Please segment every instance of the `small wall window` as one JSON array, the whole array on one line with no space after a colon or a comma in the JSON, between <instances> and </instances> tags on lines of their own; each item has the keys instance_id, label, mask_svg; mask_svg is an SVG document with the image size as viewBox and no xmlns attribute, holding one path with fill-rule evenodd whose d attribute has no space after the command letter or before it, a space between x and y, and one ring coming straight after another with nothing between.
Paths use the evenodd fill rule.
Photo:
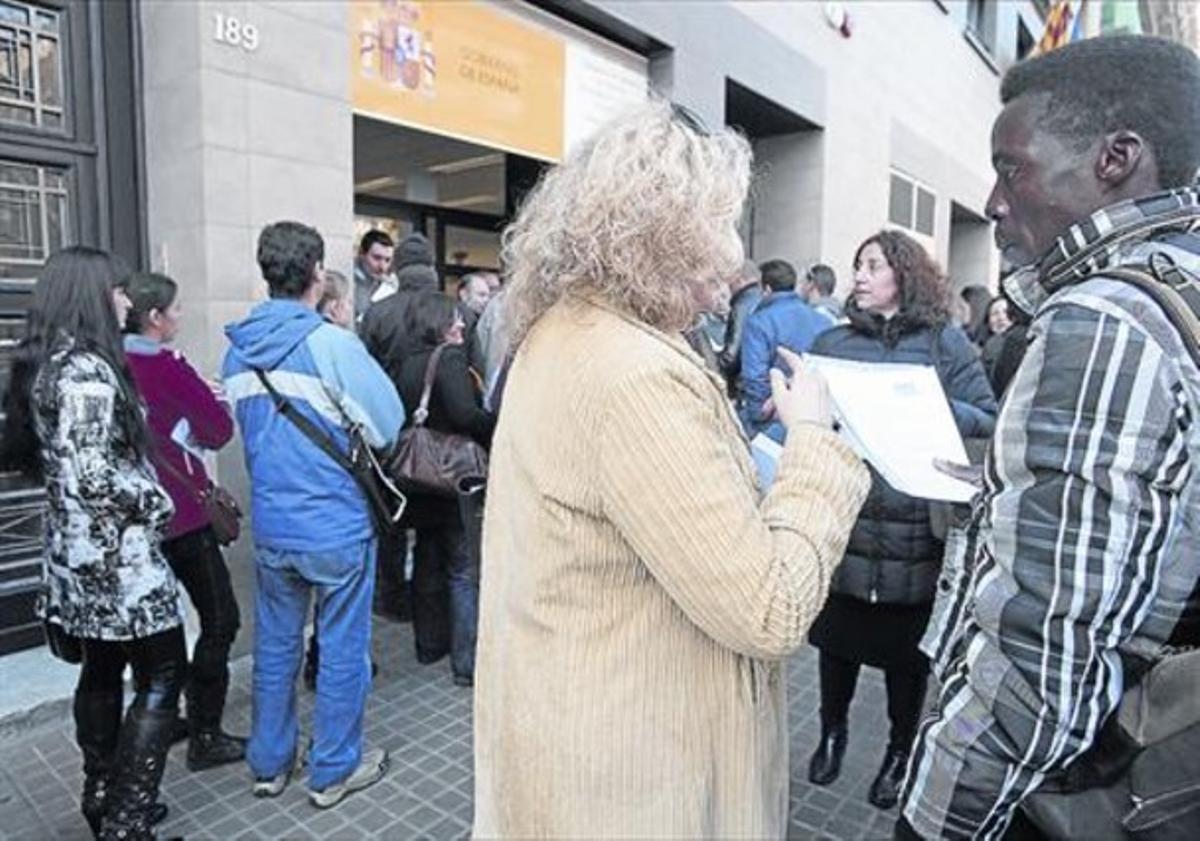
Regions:
<instances>
[{"instance_id":1,"label":"small wall window","mask_svg":"<svg viewBox=\"0 0 1200 841\"><path fill-rule=\"evenodd\" d=\"M59 131L64 130L64 73L61 33L62 21L60 12L12 0L0 0L0 122L10 123Z\"/></svg>"},{"instance_id":2,"label":"small wall window","mask_svg":"<svg viewBox=\"0 0 1200 841\"><path fill-rule=\"evenodd\" d=\"M889 221L895 225L931 237L934 232L936 209L936 197L934 193L907 176L893 171L890 178Z\"/></svg>"},{"instance_id":3,"label":"small wall window","mask_svg":"<svg viewBox=\"0 0 1200 841\"><path fill-rule=\"evenodd\" d=\"M966 27L969 33L985 48L990 52L995 52L996 9L994 0L967 0L967 20Z\"/></svg>"},{"instance_id":4,"label":"small wall window","mask_svg":"<svg viewBox=\"0 0 1200 841\"><path fill-rule=\"evenodd\" d=\"M65 171L57 168L31 165L14 161L0 160L0 273L8 277L32 276L50 254L66 245L70 235L68 224L68 195Z\"/></svg>"}]
</instances>

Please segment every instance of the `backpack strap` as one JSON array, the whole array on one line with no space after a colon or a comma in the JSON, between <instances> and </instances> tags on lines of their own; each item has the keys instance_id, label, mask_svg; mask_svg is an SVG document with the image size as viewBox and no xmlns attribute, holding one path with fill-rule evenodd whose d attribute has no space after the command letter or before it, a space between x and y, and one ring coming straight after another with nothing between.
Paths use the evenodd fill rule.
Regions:
<instances>
[{"instance_id":1,"label":"backpack strap","mask_svg":"<svg viewBox=\"0 0 1200 841\"><path fill-rule=\"evenodd\" d=\"M1194 363L1200 368L1200 286L1195 278L1186 273L1173 263L1164 260L1160 263L1156 261L1147 266L1124 266L1104 270L1099 274L1134 285L1154 300L1174 326Z\"/></svg>"}]
</instances>

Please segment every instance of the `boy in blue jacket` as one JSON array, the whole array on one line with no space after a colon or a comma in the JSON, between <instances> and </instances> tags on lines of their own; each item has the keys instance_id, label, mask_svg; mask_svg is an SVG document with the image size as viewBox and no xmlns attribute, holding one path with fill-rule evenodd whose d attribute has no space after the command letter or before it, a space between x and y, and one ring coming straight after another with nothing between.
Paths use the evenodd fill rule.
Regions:
<instances>
[{"instance_id":1,"label":"boy in blue jacket","mask_svg":"<svg viewBox=\"0 0 1200 841\"><path fill-rule=\"evenodd\" d=\"M284 790L295 762L298 738L295 686L302 659L303 633L310 593L315 594L319 617L316 631L322 652L310 752L310 801L323 809L334 805L351 792L375 783L386 772L388 757L384 750L363 751L363 716L370 683L370 624L377 539L367 502L354 477L310 441L294 423L279 412L256 372L265 372L273 388L344 451L349 451L348 426L360 424L368 443L377 448L392 444L405 420L404 409L392 383L355 335L326 321L315 311L324 291L324 242L316 230L293 221L267 225L258 238L257 260L271 295L242 321L226 327L231 346L223 363L223 377L241 431L252 491L252 517L257 577L252 730L247 751L256 796L276 796Z\"/></svg>"}]
</instances>

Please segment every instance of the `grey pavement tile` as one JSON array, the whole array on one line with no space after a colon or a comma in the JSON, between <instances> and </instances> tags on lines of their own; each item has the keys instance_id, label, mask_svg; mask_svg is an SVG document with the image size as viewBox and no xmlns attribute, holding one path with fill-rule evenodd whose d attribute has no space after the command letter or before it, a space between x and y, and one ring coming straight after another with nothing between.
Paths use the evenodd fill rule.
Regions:
<instances>
[{"instance_id":1,"label":"grey pavement tile","mask_svg":"<svg viewBox=\"0 0 1200 841\"><path fill-rule=\"evenodd\" d=\"M214 801L188 814L193 820L201 826L213 826L232 814L229 804L218 801Z\"/></svg>"},{"instance_id":2,"label":"grey pavement tile","mask_svg":"<svg viewBox=\"0 0 1200 841\"><path fill-rule=\"evenodd\" d=\"M379 802L379 807L393 818L401 818L424 804L421 800L407 793L398 793L393 796Z\"/></svg>"},{"instance_id":3,"label":"grey pavement tile","mask_svg":"<svg viewBox=\"0 0 1200 841\"><path fill-rule=\"evenodd\" d=\"M224 818L211 824L201 823L201 826L209 827L209 831L214 837L227 839L237 835L249 827L239 814L227 814Z\"/></svg>"},{"instance_id":4,"label":"grey pavement tile","mask_svg":"<svg viewBox=\"0 0 1200 841\"><path fill-rule=\"evenodd\" d=\"M449 841L469 837L470 827L462 822L447 818L429 828L423 837L427 837L436 841Z\"/></svg>"},{"instance_id":5,"label":"grey pavement tile","mask_svg":"<svg viewBox=\"0 0 1200 841\"><path fill-rule=\"evenodd\" d=\"M278 803L271 799L257 799L246 793L248 805L239 811L242 818L252 826L257 826L283 814Z\"/></svg>"},{"instance_id":6,"label":"grey pavement tile","mask_svg":"<svg viewBox=\"0 0 1200 841\"><path fill-rule=\"evenodd\" d=\"M289 814L280 812L267 819L254 824L254 828L269 838L288 838L294 835L299 826L296 820Z\"/></svg>"},{"instance_id":7,"label":"grey pavement tile","mask_svg":"<svg viewBox=\"0 0 1200 841\"><path fill-rule=\"evenodd\" d=\"M448 815L454 816L469 813L472 804L470 798L456 790L446 790L432 799L431 804Z\"/></svg>"},{"instance_id":8,"label":"grey pavement tile","mask_svg":"<svg viewBox=\"0 0 1200 841\"><path fill-rule=\"evenodd\" d=\"M345 828L345 820L334 810L315 812L309 807L310 811L308 815L301 817L299 821L308 831L319 837L330 837L335 833Z\"/></svg>"},{"instance_id":9,"label":"grey pavement tile","mask_svg":"<svg viewBox=\"0 0 1200 841\"><path fill-rule=\"evenodd\" d=\"M376 805L368 803L368 807L360 813L350 822L352 826L366 834L376 834L393 821L394 817Z\"/></svg>"},{"instance_id":10,"label":"grey pavement tile","mask_svg":"<svg viewBox=\"0 0 1200 841\"><path fill-rule=\"evenodd\" d=\"M405 816L404 822L415 833L422 833L447 817L440 812L425 803Z\"/></svg>"},{"instance_id":11,"label":"grey pavement tile","mask_svg":"<svg viewBox=\"0 0 1200 841\"><path fill-rule=\"evenodd\" d=\"M423 800L428 801L432 801L445 791L445 786L432 777L425 777L412 786L411 791L414 795Z\"/></svg>"}]
</instances>

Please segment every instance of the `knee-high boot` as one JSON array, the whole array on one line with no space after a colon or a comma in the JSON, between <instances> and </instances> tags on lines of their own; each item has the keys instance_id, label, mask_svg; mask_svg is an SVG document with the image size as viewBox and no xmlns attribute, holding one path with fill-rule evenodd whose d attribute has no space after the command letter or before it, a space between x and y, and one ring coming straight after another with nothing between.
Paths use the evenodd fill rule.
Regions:
<instances>
[{"instance_id":1,"label":"knee-high boot","mask_svg":"<svg viewBox=\"0 0 1200 841\"><path fill-rule=\"evenodd\" d=\"M118 744L122 711L122 692L119 688L111 691L76 691L74 698L74 717L76 725L76 741L83 755L84 782L81 800L81 810L93 834L98 837L112 779L112 771Z\"/></svg>"},{"instance_id":2,"label":"knee-high boot","mask_svg":"<svg viewBox=\"0 0 1200 841\"><path fill-rule=\"evenodd\" d=\"M114 776L108 794L108 802L102 824L101 838L107 841L144 841L155 838L152 829L156 802L176 715L174 708L151 709L135 704L129 711L121 729Z\"/></svg>"}]
</instances>

